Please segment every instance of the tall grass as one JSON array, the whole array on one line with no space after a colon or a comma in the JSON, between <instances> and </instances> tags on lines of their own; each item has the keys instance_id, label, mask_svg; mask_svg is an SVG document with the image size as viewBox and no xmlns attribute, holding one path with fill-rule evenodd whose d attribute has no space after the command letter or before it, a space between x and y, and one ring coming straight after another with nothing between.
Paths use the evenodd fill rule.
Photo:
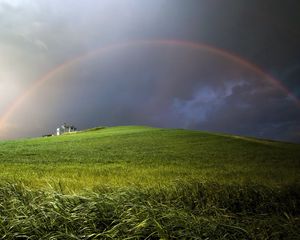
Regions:
<instances>
[{"instance_id":1,"label":"tall grass","mask_svg":"<svg viewBox=\"0 0 300 240\"><path fill-rule=\"evenodd\" d=\"M106 188L95 189L82 195L67 195L63 193L63 185L61 191L34 191L26 188L21 184L6 184L0 185L0 233L4 239L14 239L18 238L25 239L300 239L299 220L299 207L300 201L299 186L295 185L284 188L270 188L266 186L205 184L195 183L174 185L173 188L157 189L119 188L118 189Z\"/></svg>"}]
</instances>

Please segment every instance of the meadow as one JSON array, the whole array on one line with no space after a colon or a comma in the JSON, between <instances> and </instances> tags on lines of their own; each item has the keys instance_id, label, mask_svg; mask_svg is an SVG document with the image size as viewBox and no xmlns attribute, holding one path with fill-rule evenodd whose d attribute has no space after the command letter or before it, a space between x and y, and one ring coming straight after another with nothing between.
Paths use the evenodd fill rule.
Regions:
<instances>
[{"instance_id":1,"label":"meadow","mask_svg":"<svg viewBox=\"0 0 300 240\"><path fill-rule=\"evenodd\" d=\"M75 133L58 136L0 142L0 234L6 239L22 238L27 239L300 239L300 214L299 210L300 196L299 172L300 164L300 145L239 136L178 129L163 129L139 126L128 126L124 127L101 127Z\"/></svg>"}]
</instances>

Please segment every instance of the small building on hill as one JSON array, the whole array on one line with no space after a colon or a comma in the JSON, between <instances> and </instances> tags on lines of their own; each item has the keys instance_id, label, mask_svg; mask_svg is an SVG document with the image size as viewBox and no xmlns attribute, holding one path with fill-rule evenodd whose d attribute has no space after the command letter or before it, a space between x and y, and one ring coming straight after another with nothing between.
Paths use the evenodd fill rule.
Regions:
<instances>
[{"instance_id":1,"label":"small building on hill","mask_svg":"<svg viewBox=\"0 0 300 240\"><path fill-rule=\"evenodd\" d=\"M60 134L75 132L77 130L73 125L69 125L65 123L64 124L57 128L57 134L55 135L62 135Z\"/></svg>"}]
</instances>

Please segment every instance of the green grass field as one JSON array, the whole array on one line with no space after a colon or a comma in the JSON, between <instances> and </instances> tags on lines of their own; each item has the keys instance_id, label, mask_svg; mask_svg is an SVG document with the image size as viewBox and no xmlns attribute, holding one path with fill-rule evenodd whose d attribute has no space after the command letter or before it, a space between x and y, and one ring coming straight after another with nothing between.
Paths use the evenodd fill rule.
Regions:
<instances>
[{"instance_id":1,"label":"green grass field","mask_svg":"<svg viewBox=\"0 0 300 240\"><path fill-rule=\"evenodd\" d=\"M300 198L299 176L300 162L300 145L229 135L177 129L163 129L134 126L125 127L97 128L61 136L0 142L0 235L7 239L14 239L18 237L25 239L94 239L300 239L300 214L299 210Z\"/></svg>"}]
</instances>

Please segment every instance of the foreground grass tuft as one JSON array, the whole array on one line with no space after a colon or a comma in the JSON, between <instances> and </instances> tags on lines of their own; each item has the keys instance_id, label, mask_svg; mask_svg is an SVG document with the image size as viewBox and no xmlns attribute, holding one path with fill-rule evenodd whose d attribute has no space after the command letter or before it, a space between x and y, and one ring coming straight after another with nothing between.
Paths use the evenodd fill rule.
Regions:
<instances>
[{"instance_id":1,"label":"foreground grass tuft","mask_svg":"<svg viewBox=\"0 0 300 240\"><path fill-rule=\"evenodd\" d=\"M292 185L283 189L250 185L246 186L236 185L204 184L197 183L183 184L164 189L153 189L121 188L117 189L103 188L81 195L68 195L55 191L29 190L21 184L7 184L0 185L0 234L6 239L20 238L25 239L174 239L300 239L299 207L300 201L299 186Z\"/></svg>"}]
</instances>

